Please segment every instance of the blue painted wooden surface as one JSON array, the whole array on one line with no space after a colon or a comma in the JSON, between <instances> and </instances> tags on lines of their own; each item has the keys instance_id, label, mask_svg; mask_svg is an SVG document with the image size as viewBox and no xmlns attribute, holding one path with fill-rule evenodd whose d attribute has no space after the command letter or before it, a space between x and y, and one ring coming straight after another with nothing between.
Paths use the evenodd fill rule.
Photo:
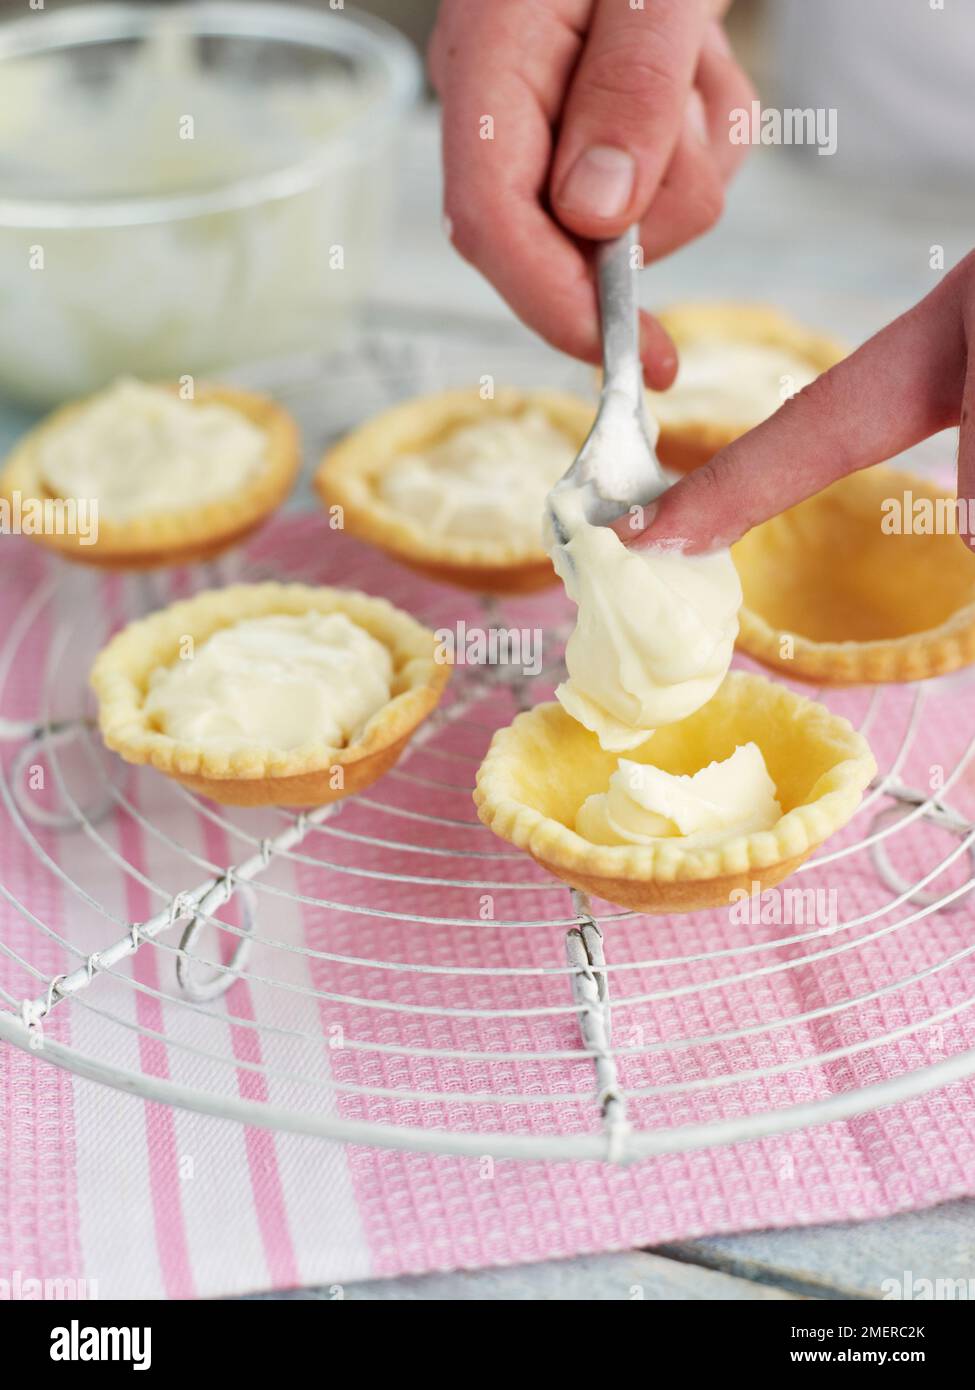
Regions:
<instances>
[{"instance_id":1,"label":"blue painted wooden surface","mask_svg":"<svg viewBox=\"0 0 975 1390\"><path fill-rule=\"evenodd\" d=\"M380 1301L546 1301L842 1299L877 1300L899 1295L925 1296L924 1279L956 1298L975 1299L975 1200L965 1199L921 1212L908 1213L883 1220L709 1238L646 1252L638 1251L516 1267L371 1281L281 1294L256 1294L259 1299L346 1299Z\"/></svg>"},{"instance_id":2,"label":"blue painted wooden surface","mask_svg":"<svg viewBox=\"0 0 975 1390\"><path fill-rule=\"evenodd\" d=\"M286 1295L256 1295L264 1301L272 1298L375 1301L686 1301L797 1300L792 1292L755 1284L744 1278L683 1263L649 1252L638 1251L509 1268L372 1281L320 1290L302 1290Z\"/></svg>"}]
</instances>

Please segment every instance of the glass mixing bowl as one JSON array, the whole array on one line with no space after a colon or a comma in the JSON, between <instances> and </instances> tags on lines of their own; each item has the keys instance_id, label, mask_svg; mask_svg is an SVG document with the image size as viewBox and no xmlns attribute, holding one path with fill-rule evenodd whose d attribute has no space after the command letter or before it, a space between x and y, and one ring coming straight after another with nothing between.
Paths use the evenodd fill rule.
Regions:
<instances>
[{"instance_id":1,"label":"glass mixing bowl","mask_svg":"<svg viewBox=\"0 0 975 1390\"><path fill-rule=\"evenodd\" d=\"M0 394L22 403L42 407L98 388L122 372L148 378L176 378L332 346L347 332L373 276L389 214L395 135L420 86L419 62L410 44L388 25L332 10L314 11L284 4L202 1L190 5L102 4L31 14L0 27Z\"/></svg>"}]
</instances>

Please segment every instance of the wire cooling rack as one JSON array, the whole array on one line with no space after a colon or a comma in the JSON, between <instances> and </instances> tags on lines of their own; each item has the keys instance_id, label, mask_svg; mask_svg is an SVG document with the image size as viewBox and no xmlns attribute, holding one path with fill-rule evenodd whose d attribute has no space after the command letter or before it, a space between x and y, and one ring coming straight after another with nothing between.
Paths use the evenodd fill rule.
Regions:
<instances>
[{"instance_id":1,"label":"wire cooling rack","mask_svg":"<svg viewBox=\"0 0 975 1390\"><path fill-rule=\"evenodd\" d=\"M474 773L494 729L553 689L571 616L561 593L497 603L429 584L329 529L318 514L280 519L245 551L197 573L119 580L51 564L21 543L0 559L0 583L10 602L0 654L0 833L18 885L0 884L0 1038L86 1078L152 1099L257 1125L365 1144L499 1157L621 1160L746 1140L859 1115L975 1074L975 944L971 890L975 883L975 823L970 814L975 685L964 675L925 685L818 693L865 732L882 768L854 820L779 889L725 911L661 917L632 914L560 886L478 823L471 800ZM271 577L347 585L385 594L435 628L512 629L542 636L543 667L458 665L447 696L392 772L362 795L304 813L220 808L146 769L128 769L100 746L84 684L93 654L118 624L211 583ZM384 340L328 378L341 413L483 371L486 347L475 358L413 339ZM345 423L299 383L292 398L313 448ZM500 380L541 371L506 347Z\"/></svg>"}]
</instances>

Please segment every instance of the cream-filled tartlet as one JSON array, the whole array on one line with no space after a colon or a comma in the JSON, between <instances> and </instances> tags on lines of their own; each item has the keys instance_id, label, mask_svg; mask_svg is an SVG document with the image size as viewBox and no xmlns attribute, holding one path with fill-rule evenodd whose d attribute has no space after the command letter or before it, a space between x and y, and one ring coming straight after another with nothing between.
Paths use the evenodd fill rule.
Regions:
<instances>
[{"instance_id":1,"label":"cream-filled tartlet","mask_svg":"<svg viewBox=\"0 0 975 1390\"><path fill-rule=\"evenodd\" d=\"M601 805L619 830L634 822L613 795L621 760L556 702L540 703L497 732L478 773L474 799L481 819L495 834L526 852L546 870L572 886L640 912L667 913L725 906L743 892L749 895L783 881L818 846L853 817L876 767L866 741L841 717L763 676L731 671L708 702L688 717L659 729L624 761L648 768L640 794L653 801L662 820L636 826L639 839L607 834ZM737 790L719 789L721 826L707 830L699 800L702 770L714 781L713 764L726 767L744 782ZM677 818L701 828L680 834ZM749 745L759 749L766 779ZM766 827L773 814L772 798L781 813Z\"/></svg>"},{"instance_id":2,"label":"cream-filled tartlet","mask_svg":"<svg viewBox=\"0 0 975 1390\"><path fill-rule=\"evenodd\" d=\"M845 355L844 349L831 338L812 332L780 312L760 304L702 303L675 306L657 315L677 346L679 359L676 381L664 392L647 392L648 407L661 426L657 452L663 465L683 472L698 466L735 439L774 413L786 399L798 392Z\"/></svg>"},{"instance_id":3,"label":"cream-filled tartlet","mask_svg":"<svg viewBox=\"0 0 975 1390\"><path fill-rule=\"evenodd\" d=\"M186 400L175 389L125 378L87 400L62 408L25 437L11 454L0 478L0 494L23 509L31 498L49 522L30 534L73 559L95 564L139 568L183 562L216 554L254 529L287 496L299 466L298 432L288 413L262 396L220 387L200 387ZM83 528L70 522L81 514L87 521Z\"/></svg>"},{"instance_id":4,"label":"cream-filled tartlet","mask_svg":"<svg viewBox=\"0 0 975 1390\"><path fill-rule=\"evenodd\" d=\"M422 526L437 540L495 541L503 537L516 549L528 552L538 547L546 495L573 462L575 452L571 439L537 406L512 415L500 415L465 425L426 448L394 457L380 476L378 491L384 502L396 512Z\"/></svg>"},{"instance_id":5,"label":"cream-filled tartlet","mask_svg":"<svg viewBox=\"0 0 975 1390\"><path fill-rule=\"evenodd\" d=\"M477 390L448 392L403 403L357 429L324 458L316 482L325 503L339 514L337 523L424 573L485 592L516 592L541 587L555 579L541 536L546 494L572 463L594 418L591 405L561 393L500 390L487 400Z\"/></svg>"},{"instance_id":6,"label":"cream-filled tartlet","mask_svg":"<svg viewBox=\"0 0 975 1390\"><path fill-rule=\"evenodd\" d=\"M274 614L243 620L213 634L191 658L156 668L149 677L145 708L153 726L175 740L235 752L243 749L273 747L287 752L302 746L312 733L330 746L342 749L358 736L370 718L389 702L393 672L390 650L342 613L311 612L303 614Z\"/></svg>"},{"instance_id":7,"label":"cream-filled tartlet","mask_svg":"<svg viewBox=\"0 0 975 1390\"><path fill-rule=\"evenodd\" d=\"M97 498L102 520L125 523L148 512L187 508L226 497L246 487L257 477L266 461L267 433L240 412L217 400L191 404L169 390L132 379L121 379L68 420L47 431L37 442L37 465L40 478L51 495Z\"/></svg>"},{"instance_id":8,"label":"cream-filled tartlet","mask_svg":"<svg viewBox=\"0 0 975 1390\"><path fill-rule=\"evenodd\" d=\"M662 429L677 428L686 423L712 417L745 431L774 413L783 401L810 383L818 374L811 362L792 349L773 343L754 343L713 339L690 340L681 351L677 377L667 392L651 393L651 407L656 413Z\"/></svg>"},{"instance_id":9,"label":"cream-filled tartlet","mask_svg":"<svg viewBox=\"0 0 975 1390\"><path fill-rule=\"evenodd\" d=\"M450 671L438 658L434 635L388 603L351 591L291 585L237 585L199 595L127 627L99 655L90 677L99 702L99 724L106 744L132 763L147 763L218 801L238 805L314 805L333 800L369 785L394 763L418 725L436 705Z\"/></svg>"}]
</instances>

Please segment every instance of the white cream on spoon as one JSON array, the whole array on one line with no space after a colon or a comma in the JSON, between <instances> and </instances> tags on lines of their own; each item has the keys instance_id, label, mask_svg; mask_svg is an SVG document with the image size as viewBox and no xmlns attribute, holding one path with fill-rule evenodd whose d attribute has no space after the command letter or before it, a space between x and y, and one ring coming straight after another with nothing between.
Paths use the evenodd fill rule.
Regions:
<instances>
[{"instance_id":1,"label":"white cream on spoon","mask_svg":"<svg viewBox=\"0 0 975 1390\"><path fill-rule=\"evenodd\" d=\"M579 613L565 652L569 680L558 687L555 695L569 714L596 734L602 747L619 752L639 746L658 727L687 717L712 697L728 670L737 633L742 590L728 550L694 557L658 549L629 550L610 527L592 525L585 519L580 501L567 491L555 503L569 543L552 551L553 563Z\"/></svg>"}]
</instances>

